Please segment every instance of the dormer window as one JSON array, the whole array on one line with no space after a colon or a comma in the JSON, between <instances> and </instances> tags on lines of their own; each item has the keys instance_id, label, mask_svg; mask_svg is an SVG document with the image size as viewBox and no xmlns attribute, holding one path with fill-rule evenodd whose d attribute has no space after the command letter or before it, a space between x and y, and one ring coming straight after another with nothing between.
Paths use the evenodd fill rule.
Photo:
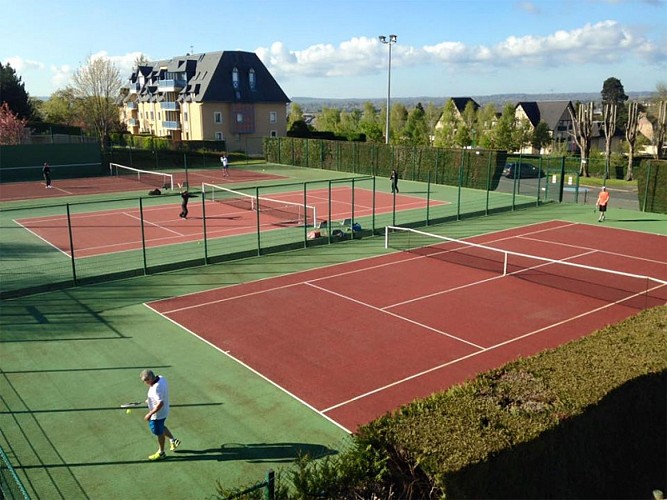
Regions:
<instances>
[{"instance_id":1,"label":"dormer window","mask_svg":"<svg viewBox=\"0 0 667 500\"><path fill-rule=\"evenodd\" d=\"M256 84L255 76L255 72L253 68L252 67L249 71L249 85L251 90L255 90Z\"/></svg>"},{"instance_id":2,"label":"dormer window","mask_svg":"<svg viewBox=\"0 0 667 500\"><path fill-rule=\"evenodd\" d=\"M239 86L239 73L238 68L234 67L232 71L232 83L234 88L237 89Z\"/></svg>"}]
</instances>

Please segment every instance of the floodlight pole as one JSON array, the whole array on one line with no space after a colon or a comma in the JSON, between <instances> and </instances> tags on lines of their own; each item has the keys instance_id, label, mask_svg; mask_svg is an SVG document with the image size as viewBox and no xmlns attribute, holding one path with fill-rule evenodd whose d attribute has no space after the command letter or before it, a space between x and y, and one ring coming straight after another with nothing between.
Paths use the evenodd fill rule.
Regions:
<instances>
[{"instance_id":1,"label":"floodlight pole","mask_svg":"<svg viewBox=\"0 0 667 500\"><path fill-rule=\"evenodd\" d=\"M391 57L392 45L397 42L397 35L393 34L388 37L388 40L386 36L379 36L379 41L384 44L388 45L389 56L388 61L388 82L386 114L386 144L389 144L390 140L390 105L391 97L390 99L391 91Z\"/></svg>"}]
</instances>

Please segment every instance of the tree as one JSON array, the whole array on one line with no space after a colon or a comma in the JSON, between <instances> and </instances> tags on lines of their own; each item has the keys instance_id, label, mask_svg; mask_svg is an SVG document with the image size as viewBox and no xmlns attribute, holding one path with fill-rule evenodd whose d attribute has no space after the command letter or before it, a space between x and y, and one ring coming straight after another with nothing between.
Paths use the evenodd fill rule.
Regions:
<instances>
[{"instance_id":1,"label":"tree","mask_svg":"<svg viewBox=\"0 0 667 500\"><path fill-rule=\"evenodd\" d=\"M294 123L298 121L304 121L303 110L301 106L297 103L292 102L290 105L290 111L288 116L287 129L291 130Z\"/></svg>"},{"instance_id":2,"label":"tree","mask_svg":"<svg viewBox=\"0 0 667 500\"><path fill-rule=\"evenodd\" d=\"M390 143L395 144L409 144L410 140L405 131L408 117L408 111L405 105L399 102L392 105L390 116L390 129L391 133L390 138Z\"/></svg>"},{"instance_id":3,"label":"tree","mask_svg":"<svg viewBox=\"0 0 667 500\"><path fill-rule=\"evenodd\" d=\"M412 145L428 145L430 142L427 124L425 118L425 111L420 101L415 108L409 113L405 130L405 134L409 138Z\"/></svg>"},{"instance_id":4,"label":"tree","mask_svg":"<svg viewBox=\"0 0 667 500\"><path fill-rule=\"evenodd\" d=\"M11 145L20 144L22 139L26 132L27 119L20 117L10 109L8 102L3 102L0 106L0 145Z\"/></svg>"},{"instance_id":5,"label":"tree","mask_svg":"<svg viewBox=\"0 0 667 500\"><path fill-rule=\"evenodd\" d=\"M20 119L32 119L34 112L30 102L29 97L20 78L10 64L4 66L0 62L0 104L7 103L9 109Z\"/></svg>"},{"instance_id":6,"label":"tree","mask_svg":"<svg viewBox=\"0 0 667 500\"><path fill-rule=\"evenodd\" d=\"M119 116L116 100L120 94L122 83L120 72L113 62L106 58L93 58L89 56L85 64L74 73L72 89L75 96L80 99L87 119L102 143L104 144L111 130L118 126Z\"/></svg>"},{"instance_id":7,"label":"tree","mask_svg":"<svg viewBox=\"0 0 667 500\"><path fill-rule=\"evenodd\" d=\"M490 149L494 147L492 131L497 121L495 105L491 103L487 104L478 111L477 116L475 130L475 144L485 148Z\"/></svg>"},{"instance_id":8,"label":"tree","mask_svg":"<svg viewBox=\"0 0 667 500\"><path fill-rule=\"evenodd\" d=\"M549 127L547 123L543 121L540 121L533 131L531 139L531 146L537 150L541 152L543 148L551 143L551 132Z\"/></svg>"},{"instance_id":9,"label":"tree","mask_svg":"<svg viewBox=\"0 0 667 500\"><path fill-rule=\"evenodd\" d=\"M445 105L442 113L438 122L438 126L435 132L435 139L434 143L436 147L447 148L454 148L456 144L456 129L458 120L456 116L456 110L453 99L449 99Z\"/></svg>"},{"instance_id":10,"label":"tree","mask_svg":"<svg viewBox=\"0 0 667 500\"><path fill-rule=\"evenodd\" d=\"M626 180L633 180L633 163L636 141L639 134L639 110L637 101L629 103L628 116L628 122L627 122L625 134L628 145L628 165L626 175Z\"/></svg>"},{"instance_id":11,"label":"tree","mask_svg":"<svg viewBox=\"0 0 667 500\"><path fill-rule=\"evenodd\" d=\"M53 93L47 101L42 104L42 111L45 121L53 123L57 123L71 126L76 125L80 126L84 124L80 116L83 114L81 110L81 104L75 96L73 88L67 87L68 88L58 90Z\"/></svg>"},{"instance_id":12,"label":"tree","mask_svg":"<svg viewBox=\"0 0 667 500\"><path fill-rule=\"evenodd\" d=\"M590 154L592 134L593 114L593 101L587 104L579 103L576 110L576 116L568 106L568 110L572 119L573 127L572 137L580 150L580 168L579 175L589 177L588 160Z\"/></svg>"},{"instance_id":13,"label":"tree","mask_svg":"<svg viewBox=\"0 0 667 500\"><path fill-rule=\"evenodd\" d=\"M383 143L383 128L378 114L374 106L371 102L366 102L364 106L359 124L359 128L360 132L365 134L368 141L376 143Z\"/></svg>"},{"instance_id":14,"label":"tree","mask_svg":"<svg viewBox=\"0 0 667 500\"><path fill-rule=\"evenodd\" d=\"M502 114L492 132L494 145L495 148L510 151L514 151L519 148L516 139L516 129L515 106L509 103L504 106Z\"/></svg>"},{"instance_id":15,"label":"tree","mask_svg":"<svg viewBox=\"0 0 667 500\"><path fill-rule=\"evenodd\" d=\"M441 111L433 102L429 102L429 103L425 109L425 117L424 117L426 124L429 141L428 144L432 146L434 141L435 135L435 128L437 124Z\"/></svg>"},{"instance_id":16,"label":"tree","mask_svg":"<svg viewBox=\"0 0 667 500\"><path fill-rule=\"evenodd\" d=\"M334 133L338 133L339 129L340 122L341 116L341 111L340 109L324 107L321 112L318 116L317 121L317 130L324 132L325 131Z\"/></svg>"},{"instance_id":17,"label":"tree","mask_svg":"<svg viewBox=\"0 0 667 500\"><path fill-rule=\"evenodd\" d=\"M606 179L610 177L609 169L611 157L611 143L616 130L618 104L614 103L605 103L603 106L603 130L605 137L605 173L604 178Z\"/></svg>"},{"instance_id":18,"label":"tree","mask_svg":"<svg viewBox=\"0 0 667 500\"><path fill-rule=\"evenodd\" d=\"M656 158L662 158L663 147L667 138L667 100L659 102L656 124L654 126L653 143L656 148Z\"/></svg>"},{"instance_id":19,"label":"tree","mask_svg":"<svg viewBox=\"0 0 667 500\"><path fill-rule=\"evenodd\" d=\"M617 109L618 118L617 122L622 129L627 121L627 114L625 110L625 102L630 98L624 93L624 88L620 80L610 76L603 84L601 94L603 109L605 105L616 105Z\"/></svg>"}]
</instances>

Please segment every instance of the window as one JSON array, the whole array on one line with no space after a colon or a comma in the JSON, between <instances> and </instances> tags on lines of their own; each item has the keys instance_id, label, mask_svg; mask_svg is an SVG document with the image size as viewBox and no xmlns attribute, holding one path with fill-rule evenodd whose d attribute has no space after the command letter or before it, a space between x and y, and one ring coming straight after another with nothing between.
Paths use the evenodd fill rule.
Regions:
<instances>
[{"instance_id":1,"label":"window","mask_svg":"<svg viewBox=\"0 0 667 500\"><path fill-rule=\"evenodd\" d=\"M186 112L184 112L184 122L188 122L188 113Z\"/></svg>"},{"instance_id":2,"label":"window","mask_svg":"<svg viewBox=\"0 0 667 500\"><path fill-rule=\"evenodd\" d=\"M152 110L150 113L150 119L153 120L154 118L154 113Z\"/></svg>"},{"instance_id":3,"label":"window","mask_svg":"<svg viewBox=\"0 0 667 500\"><path fill-rule=\"evenodd\" d=\"M218 124L222 123L222 113L220 112L214 112L214 123Z\"/></svg>"},{"instance_id":4,"label":"window","mask_svg":"<svg viewBox=\"0 0 667 500\"><path fill-rule=\"evenodd\" d=\"M276 123L277 121L277 112L271 112L269 113L270 123Z\"/></svg>"},{"instance_id":5,"label":"window","mask_svg":"<svg viewBox=\"0 0 667 500\"><path fill-rule=\"evenodd\" d=\"M253 68L252 67L249 71L249 85L251 90L254 90L256 85L255 74L255 72Z\"/></svg>"},{"instance_id":6,"label":"window","mask_svg":"<svg viewBox=\"0 0 667 500\"><path fill-rule=\"evenodd\" d=\"M270 135L272 137L277 137L277 131L275 130L271 130Z\"/></svg>"},{"instance_id":7,"label":"window","mask_svg":"<svg viewBox=\"0 0 667 500\"><path fill-rule=\"evenodd\" d=\"M239 87L239 73L238 68L234 67L232 71L232 82L233 86L235 89Z\"/></svg>"},{"instance_id":8,"label":"window","mask_svg":"<svg viewBox=\"0 0 667 500\"><path fill-rule=\"evenodd\" d=\"M237 113L236 116L236 122L239 123L243 123L243 114L241 113Z\"/></svg>"},{"instance_id":9,"label":"window","mask_svg":"<svg viewBox=\"0 0 667 500\"><path fill-rule=\"evenodd\" d=\"M215 132L215 140L220 141L224 140L224 137L222 132Z\"/></svg>"}]
</instances>

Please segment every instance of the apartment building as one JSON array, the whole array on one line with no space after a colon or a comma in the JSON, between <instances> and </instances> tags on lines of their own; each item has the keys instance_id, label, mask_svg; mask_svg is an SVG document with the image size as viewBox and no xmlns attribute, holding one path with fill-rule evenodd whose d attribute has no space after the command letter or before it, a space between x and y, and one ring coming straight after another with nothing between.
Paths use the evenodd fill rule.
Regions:
<instances>
[{"instance_id":1,"label":"apartment building","mask_svg":"<svg viewBox=\"0 0 667 500\"><path fill-rule=\"evenodd\" d=\"M249 143L262 145L260 139L267 136L273 137L286 135L288 98L256 54L242 51L219 51L215 52L181 56L136 66L129 79L129 86L124 93L120 111L121 121L132 134L150 134L178 141L225 141L227 151L246 150Z\"/></svg>"}]
</instances>

